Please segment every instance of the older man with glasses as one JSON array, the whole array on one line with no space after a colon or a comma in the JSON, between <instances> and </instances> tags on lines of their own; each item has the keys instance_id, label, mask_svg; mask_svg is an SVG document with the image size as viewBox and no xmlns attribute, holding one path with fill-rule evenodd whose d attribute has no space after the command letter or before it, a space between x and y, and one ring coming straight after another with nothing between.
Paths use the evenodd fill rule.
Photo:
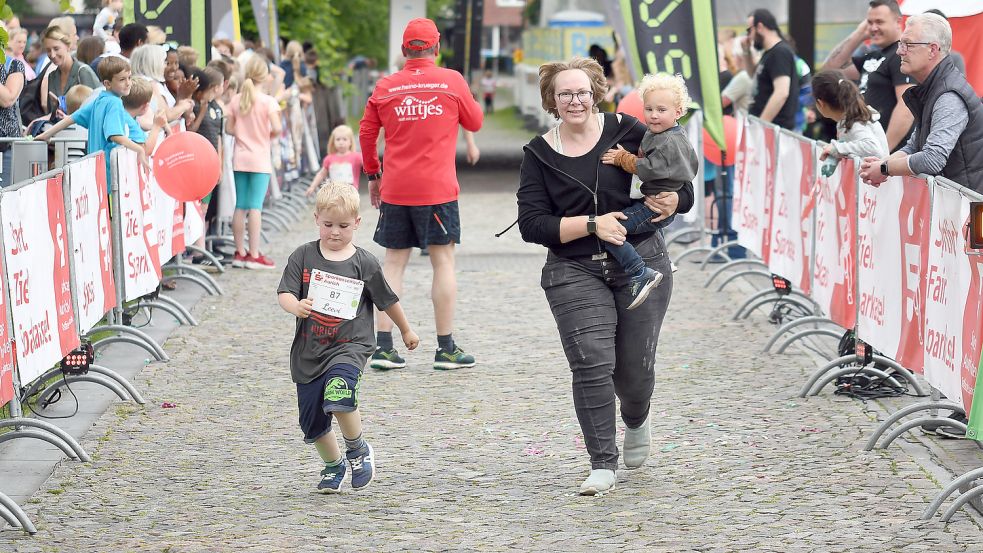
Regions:
<instances>
[{"instance_id":1,"label":"older man with glasses","mask_svg":"<svg viewBox=\"0 0 983 553\"><path fill-rule=\"evenodd\" d=\"M924 174L936 176L940 175L983 193L983 104L964 76L957 69L950 56L952 32L948 22L938 15L926 13L910 17L898 45L898 52L901 57L901 70L920 83L904 93L904 100L914 116L914 127L910 138L903 148L884 159L866 157L861 166L861 176L864 181L875 186L883 183L890 175L899 176Z\"/></svg>"}]
</instances>

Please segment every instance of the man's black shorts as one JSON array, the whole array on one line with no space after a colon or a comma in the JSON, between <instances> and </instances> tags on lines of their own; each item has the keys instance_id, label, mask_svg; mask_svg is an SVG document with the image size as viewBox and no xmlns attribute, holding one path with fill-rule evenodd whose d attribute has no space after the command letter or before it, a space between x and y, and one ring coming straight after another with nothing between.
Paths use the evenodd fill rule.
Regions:
<instances>
[{"instance_id":1,"label":"man's black shorts","mask_svg":"<svg viewBox=\"0 0 983 553\"><path fill-rule=\"evenodd\" d=\"M297 384L297 392L299 412L299 423L304 435L305 442L311 443L331 431L332 412L351 412L358 408L358 393L362 371L352 364L340 363L330 367L324 374L307 384Z\"/></svg>"},{"instance_id":2,"label":"man's black shorts","mask_svg":"<svg viewBox=\"0 0 983 553\"><path fill-rule=\"evenodd\" d=\"M373 241L384 247L392 249L404 249L434 245L459 244L461 231L458 202L456 201L430 206L405 206L382 203L380 207L380 215Z\"/></svg>"}]
</instances>

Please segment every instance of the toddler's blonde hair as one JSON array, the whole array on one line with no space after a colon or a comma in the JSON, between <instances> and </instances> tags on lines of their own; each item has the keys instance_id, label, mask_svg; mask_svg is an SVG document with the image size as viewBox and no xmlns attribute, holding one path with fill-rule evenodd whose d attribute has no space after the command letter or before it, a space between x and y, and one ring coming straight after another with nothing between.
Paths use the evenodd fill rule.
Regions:
<instances>
[{"instance_id":1,"label":"toddler's blonde hair","mask_svg":"<svg viewBox=\"0 0 983 553\"><path fill-rule=\"evenodd\" d=\"M333 154L337 153L334 143L335 138L342 135L347 135L351 142L351 151L357 151L355 138L353 130L349 125L337 125L332 131L328 140L328 153Z\"/></svg>"},{"instance_id":2,"label":"toddler's blonde hair","mask_svg":"<svg viewBox=\"0 0 983 553\"><path fill-rule=\"evenodd\" d=\"M351 184L332 181L328 181L321 187L316 196L316 203L315 212L320 213L324 211L337 210L347 215L358 218L359 214L360 201L358 191Z\"/></svg>"},{"instance_id":3,"label":"toddler's blonde hair","mask_svg":"<svg viewBox=\"0 0 983 553\"><path fill-rule=\"evenodd\" d=\"M656 90L667 90L672 93L676 103L674 107L686 109L691 102L686 85L685 81L681 75L671 75L666 73L646 74L639 84L637 91L644 104L646 94Z\"/></svg>"}]
</instances>

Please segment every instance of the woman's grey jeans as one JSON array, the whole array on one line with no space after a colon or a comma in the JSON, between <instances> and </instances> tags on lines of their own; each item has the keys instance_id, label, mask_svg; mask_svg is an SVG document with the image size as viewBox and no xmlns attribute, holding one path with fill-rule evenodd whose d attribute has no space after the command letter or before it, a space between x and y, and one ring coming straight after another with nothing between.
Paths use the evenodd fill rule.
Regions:
<instances>
[{"instance_id":1,"label":"woman's grey jeans","mask_svg":"<svg viewBox=\"0 0 983 553\"><path fill-rule=\"evenodd\" d=\"M655 381L654 367L659 334L672 292L672 274L661 231L636 246L647 266L663 273L663 281L640 306L630 311L626 310L631 301L627 287L629 276L609 254L606 259L594 260L589 256L573 259L558 257L550 253L542 272L542 286L557 324L563 348L572 372L573 401L593 469L617 470L619 454L616 438L615 397L621 400L621 417L629 428L639 428L648 415Z\"/></svg>"}]
</instances>

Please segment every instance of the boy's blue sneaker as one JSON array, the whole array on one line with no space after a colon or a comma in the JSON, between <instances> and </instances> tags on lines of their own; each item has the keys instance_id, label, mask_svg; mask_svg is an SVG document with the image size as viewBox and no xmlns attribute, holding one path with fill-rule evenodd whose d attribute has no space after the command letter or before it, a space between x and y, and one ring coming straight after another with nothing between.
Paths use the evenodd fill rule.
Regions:
<instances>
[{"instance_id":1,"label":"boy's blue sneaker","mask_svg":"<svg viewBox=\"0 0 983 553\"><path fill-rule=\"evenodd\" d=\"M386 370L405 368L406 364L405 360L401 357L395 349L385 350L377 347L376 351L372 356L370 362L370 367L375 369Z\"/></svg>"},{"instance_id":2,"label":"boy's blue sneaker","mask_svg":"<svg viewBox=\"0 0 983 553\"><path fill-rule=\"evenodd\" d=\"M347 475L347 468L345 462L339 462L338 465L330 467L326 466L320 473L322 478L317 487L317 492L325 494L340 493L342 485Z\"/></svg>"},{"instance_id":3,"label":"boy's blue sneaker","mask_svg":"<svg viewBox=\"0 0 983 553\"><path fill-rule=\"evenodd\" d=\"M663 274L646 266L639 275L633 276L629 282L629 292L632 298L632 302L626 309L631 310L637 307L646 300L651 290L658 286L661 282L663 278Z\"/></svg>"},{"instance_id":4,"label":"boy's blue sneaker","mask_svg":"<svg viewBox=\"0 0 983 553\"><path fill-rule=\"evenodd\" d=\"M455 346L454 351L449 351L437 348L433 368L439 370L450 370L474 367L476 363L474 356L466 353L459 347Z\"/></svg>"},{"instance_id":5,"label":"boy's blue sneaker","mask_svg":"<svg viewBox=\"0 0 983 553\"><path fill-rule=\"evenodd\" d=\"M374 452L372 446L367 443L364 446L356 450L351 450L346 453L347 460L351 466L352 472L351 481L353 489L360 489L365 487L372 481L374 474Z\"/></svg>"}]
</instances>

